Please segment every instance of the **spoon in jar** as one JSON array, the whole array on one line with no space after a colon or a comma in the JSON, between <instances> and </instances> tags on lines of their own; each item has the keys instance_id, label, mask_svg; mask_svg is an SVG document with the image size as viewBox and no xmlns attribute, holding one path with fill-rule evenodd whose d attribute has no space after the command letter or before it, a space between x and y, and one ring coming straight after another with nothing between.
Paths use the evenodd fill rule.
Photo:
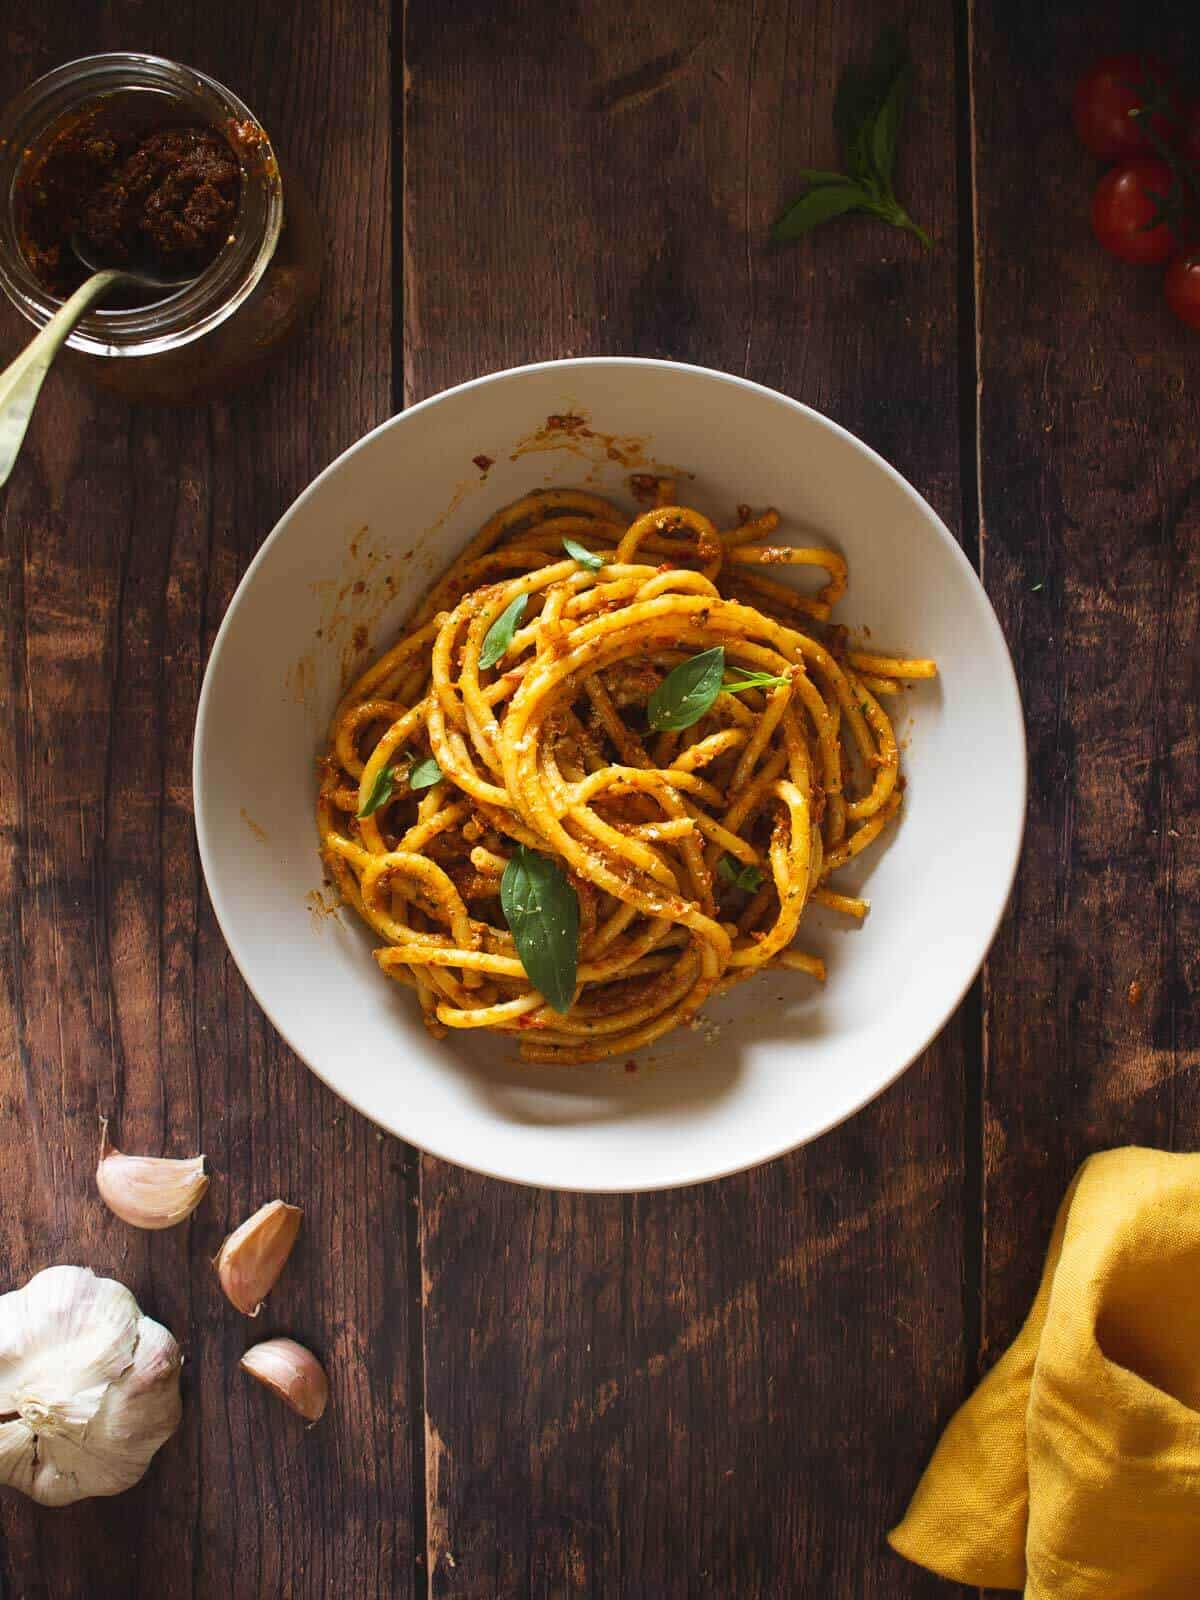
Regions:
<instances>
[{"instance_id":1,"label":"spoon in jar","mask_svg":"<svg viewBox=\"0 0 1200 1600\"><path fill-rule=\"evenodd\" d=\"M79 261L92 275L81 284L31 341L25 349L0 375L0 488L7 482L20 450L43 380L55 356L89 308L118 283L171 293L194 282L199 273L171 276L137 267L106 268L89 258L78 235L71 235L71 248Z\"/></svg>"}]
</instances>

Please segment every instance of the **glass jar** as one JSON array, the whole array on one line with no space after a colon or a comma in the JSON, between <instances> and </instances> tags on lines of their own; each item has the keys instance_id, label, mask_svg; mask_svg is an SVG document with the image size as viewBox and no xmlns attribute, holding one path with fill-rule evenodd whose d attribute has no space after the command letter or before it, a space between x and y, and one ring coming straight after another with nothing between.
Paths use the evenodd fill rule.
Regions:
<instances>
[{"instance_id":1,"label":"glass jar","mask_svg":"<svg viewBox=\"0 0 1200 1600\"><path fill-rule=\"evenodd\" d=\"M231 91L198 70L147 54L114 53L87 57L64 64L36 81L10 104L0 119L0 288L31 322L41 327L62 303L38 281L21 248L17 185L25 164L72 116L105 97L120 96L122 106L145 97L147 127L158 121L208 126L227 136L242 169L238 210L227 242L193 283L146 304L101 305L82 319L67 340L75 368L102 385L142 398L186 399L219 390L256 371L306 316L319 288L321 247L311 204L291 175L287 175L288 227L284 227L284 182L271 142L247 106Z\"/></svg>"}]
</instances>

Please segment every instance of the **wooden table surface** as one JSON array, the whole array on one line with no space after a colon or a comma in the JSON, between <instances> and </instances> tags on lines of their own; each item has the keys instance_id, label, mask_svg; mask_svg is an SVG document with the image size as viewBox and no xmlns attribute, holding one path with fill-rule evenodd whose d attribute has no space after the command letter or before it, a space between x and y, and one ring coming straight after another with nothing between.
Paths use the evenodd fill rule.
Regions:
<instances>
[{"instance_id":1,"label":"wooden table surface","mask_svg":"<svg viewBox=\"0 0 1200 1600\"><path fill-rule=\"evenodd\" d=\"M1200 841L1200 345L1163 308L1157 272L1118 265L1092 245L1086 211L1096 168L1069 131L1070 83L1098 51L1139 46L1196 56L1195 1L913 0L903 9L919 81L902 142L900 189L936 246L863 221L832 226L794 249L769 248L766 234L806 164L830 165L833 85L897 9L885 1L394 0L17 0L7 9L0 95L75 55L123 47L155 51L208 69L253 104L316 197L329 249L323 297L308 333L254 390L199 409L135 408L53 373L1 511L0 790L3 1287L57 1260L115 1273L186 1345L184 1424L135 1491L56 1513L7 1496L0 1506L0 1594L6 1597L348 1596L931 1597L966 1593L905 1565L884 1546L942 1424L1023 1319L1057 1201L1085 1153L1126 1141L1180 1149L1200 1144ZM808 402L865 438L925 493L979 567L1016 659L1029 727L1031 798L1023 863L1009 912L982 978L936 1043L891 1090L834 1134L765 1168L690 1191L593 1199L505 1186L420 1155L337 1102L286 1049L249 998L220 936L199 875L189 784L192 722L206 654L241 573L282 510L332 456L402 405L477 374L540 358L610 353L669 357L744 373ZM227 1229L275 1193L306 1207L303 1240L263 1319L321 1352L333 1381L328 1417L309 1434L236 1372L240 1351L259 1334L216 1293L207 1262ZM141 1235L108 1216L92 1183L100 1111L131 1150L209 1156L213 1188L188 1228ZM28 329L4 307L0 359L14 353Z\"/></svg>"}]
</instances>

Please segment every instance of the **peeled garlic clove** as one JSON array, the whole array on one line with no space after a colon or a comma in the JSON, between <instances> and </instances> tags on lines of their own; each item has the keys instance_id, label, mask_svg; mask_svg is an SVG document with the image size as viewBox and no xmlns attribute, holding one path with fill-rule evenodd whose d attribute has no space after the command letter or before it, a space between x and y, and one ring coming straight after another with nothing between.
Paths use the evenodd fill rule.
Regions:
<instances>
[{"instance_id":1,"label":"peeled garlic clove","mask_svg":"<svg viewBox=\"0 0 1200 1600\"><path fill-rule=\"evenodd\" d=\"M95 1180L102 1198L115 1215L131 1225L145 1229L156 1230L172 1227L186 1219L199 1203L207 1189L210 1180L204 1173L204 1155L186 1159L157 1158L128 1155L115 1149L108 1141L107 1119L102 1119L102 1140Z\"/></svg>"},{"instance_id":2,"label":"peeled garlic clove","mask_svg":"<svg viewBox=\"0 0 1200 1600\"><path fill-rule=\"evenodd\" d=\"M238 1310L251 1317L257 1316L267 1295L275 1283L295 1243L303 1215L303 1210L276 1199L262 1207L226 1238L215 1261L219 1281L226 1296Z\"/></svg>"},{"instance_id":3,"label":"peeled garlic clove","mask_svg":"<svg viewBox=\"0 0 1200 1600\"><path fill-rule=\"evenodd\" d=\"M0 1413L9 1419L0 1424L0 1480L46 1505L65 1505L90 1496L117 1494L142 1478L155 1452L177 1427L181 1416L179 1345L164 1327L142 1314L131 1292L115 1280L99 1278L89 1269L59 1265L37 1274L22 1289L0 1296Z\"/></svg>"},{"instance_id":4,"label":"peeled garlic clove","mask_svg":"<svg viewBox=\"0 0 1200 1600\"><path fill-rule=\"evenodd\" d=\"M270 1389L300 1415L312 1423L320 1419L326 1407L328 1396L328 1381L322 1366L308 1350L290 1338L280 1337L261 1342L246 1352L240 1362L242 1369Z\"/></svg>"}]
</instances>

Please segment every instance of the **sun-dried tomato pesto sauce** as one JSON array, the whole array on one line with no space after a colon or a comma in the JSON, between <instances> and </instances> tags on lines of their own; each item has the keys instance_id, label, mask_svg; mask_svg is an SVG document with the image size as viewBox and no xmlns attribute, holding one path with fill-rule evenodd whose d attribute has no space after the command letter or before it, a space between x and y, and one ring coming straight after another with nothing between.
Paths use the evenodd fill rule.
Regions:
<instances>
[{"instance_id":1,"label":"sun-dried tomato pesto sauce","mask_svg":"<svg viewBox=\"0 0 1200 1600\"><path fill-rule=\"evenodd\" d=\"M240 162L226 138L215 127L149 122L143 109L112 95L83 106L29 154L16 183L20 245L34 276L52 294L64 298L88 276L70 245L76 233L90 259L108 266L140 265L175 277L197 273L211 263L229 236L237 214L241 184Z\"/></svg>"}]
</instances>

